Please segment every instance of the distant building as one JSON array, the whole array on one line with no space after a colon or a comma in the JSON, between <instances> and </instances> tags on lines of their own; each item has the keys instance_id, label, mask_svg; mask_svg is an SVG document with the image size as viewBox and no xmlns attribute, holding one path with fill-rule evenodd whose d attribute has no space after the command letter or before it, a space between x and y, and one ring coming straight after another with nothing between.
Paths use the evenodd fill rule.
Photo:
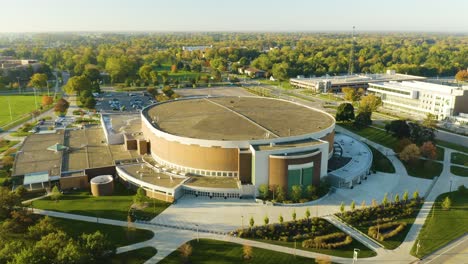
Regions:
<instances>
[{"instance_id":1,"label":"distant building","mask_svg":"<svg viewBox=\"0 0 468 264\"><path fill-rule=\"evenodd\" d=\"M38 62L37 60L27 59L14 59L10 57L0 57L0 68L3 69L10 69L20 67L26 67L29 65L33 66L34 65L38 64Z\"/></svg>"},{"instance_id":2,"label":"distant building","mask_svg":"<svg viewBox=\"0 0 468 264\"><path fill-rule=\"evenodd\" d=\"M211 45L207 46L184 46L183 45L182 50L187 51L206 51L204 50L214 47Z\"/></svg>"},{"instance_id":3,"label":"distant building","mask_svg":"<svg viewBox=\"0 0 468 264\"><path fill-rule=\"evenodd\" d=\"M290 79L290 84L295 87L302 88L311 89L317 92L340 92L342 87L363 88L367 88L369 83L381 82L396 81L424 80L427 78L423 77L403 74L399 74L392 70L388 70L386 73L376 74L358 74L354 75L332 76L328 76L309 78L294 78Z\"/></svg>"},{"instance_id":4,"label":"distant building","mask_svg":"<svg viewBox=\"0 0 468 264\"><path fill-rule=\"evenodd\" d=\"M374 93L382 98L383 107L412 114L412 115L425 116L430 113L437 116L439 120L445 119L465 113L468 113L468 90L459 87L442 85L424 82L414 81L404 81L402 82L391 82L369 83L368 92Z\"/></svg>"},{"instance_id":5,"label":"distant building","mask_svg":"<svg viewBox=\"0 0 468 264\"><path fill-rule=\"evenodd\" d=\"M262 70L256 69L258 68L249 67L247 68L239 68L238 71L240 74L244 74L247 75L252 78L265 78L266 76L266 72Z\"/></svg>"}]
</instances>

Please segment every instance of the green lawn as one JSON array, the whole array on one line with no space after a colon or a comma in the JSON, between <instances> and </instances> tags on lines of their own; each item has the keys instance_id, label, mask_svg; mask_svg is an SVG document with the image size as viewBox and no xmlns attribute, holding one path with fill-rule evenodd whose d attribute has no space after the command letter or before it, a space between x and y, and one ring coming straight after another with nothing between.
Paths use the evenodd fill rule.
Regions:
<instances>
[{"instance_id":1,"label":"green lawn","mask_svg":"<svg viewBox=\"0 0 468 264\"><path fill-rule=\"evenodd\" d=\"M468 155L466 154L461 153L457 152L453 152L451 155L451 162L455 164L461 165L468 166Z\"/></svg>"},{"instance_id":2,"label":"green lawn","mask_svg":"<svg viewBox=\"0 0 468 264\"><path fill-rule=\"evenodd\" d=\"M440 140L436 140L436 144L440 145L441 146L455 150L466 153L468 153L468 147L465 147L459 144L448 142Z\"/></svg>"},{"instance_id":3,"label":"green lawn","mask_svg":"<svg viewBox=\"0 0 468 264\"><path fill-rule=\"evenodd\" d=\"M393 165L389 159L379 151L376 149L369 145L367 146L371 149L373 156L373 160L371 169L374 170L383 172L388 173L395 173L395 169Z\"/></svg>"},{"instance_id":4,"label":"green lawn","mask_svg":"<svg viewBox=\"0 0 468 264\"><path fill-rule=\"evenodd\" d=\"M456 175L464 177L468 177L468 169L464 167L456 166L451 166L450 170L451 172L452 173Z\"/></svg>"},{"instance_id":5,"label":"green lawn","mask_svg":"<svg viewBox=\"0 0 468 264\"><path fill-rule=\"evenodd\" d=\"M109 262L113 264L139 264L144 263L149 259L154 256L157 252L156 248L150 247L145 247L139 249L119 254L116 255L112 257L112 258Z\"/></svg>"},{"instance_id":6,"label":"green lawn","mask_svg":"<svg viewBox=\"0 0 468 264\"><path fill-rule=\"evenodd\" d=\"M468 193L463 194L457 191L458 192L446 193L442 194L437 198L436 203L433 207L426 220L418 237L420 241L420 248L417 257L425 256L449 243L451 241L467 233L468 231ZM452 201L452 208L449 210L445 210L441 208L440 203L450 194ZM416 251L416 245L413 245L411 252L414 256Z\"/></svg>"},{"instance_id":7,"label":"green lawn","mask_svg":"<svg viewBox=\"0 0 468 264\"><path fill-rule=\"evenodd\" d=\"M151 239L155 235L152 231L140 229L130 228L118 226L94 223L82 221L58 218L53 218L59 228L63 230L68 234L73 237L77 237L84 233L93 233L99 230L101 232L107 236L109 240L117 247L119 247L141 242Z\"/></svg>"},{"instance_id":8,"label":"green lawn","mask_svg":"<svg viewBox=\"0 0 468 264\"><path fill-rule=\"evenodd\" d=\"M10 110L8 106L9 105L11 106L11 110L12 116L14 121L20 117L31 112L36 109L34 95L0 95L0 105L2 106L0 109L0 127L8 123L12 122L10 115ZM41 100L41 96L37 95L37 100L38 106L40 106ZM7 104L9 100L10 104Z\"/></svg>"},{"instance_id":9,"label":"green lawn","mask_svg":"<svg viewBox=\"0 0 468 264\"><path fill-rule=\"evenodd\" d=\"M1 140L0 143L0 153L2 153L8 149L12 147L18 143L20 142L18 141L13 141L5 140Z\"/></svg>"},{"instance_id":10,"label":"green lawn","mask_svg":"<svg viewBox=\"0 0 468 264\"><path fill-rule=\"evenodd\" d=\"M59 202L52 201L49 197L40 200L34 201L33 206L40 209L58 211L68 213L112 219L121 220L126 221L130 207L133 203L134 192L126 189L123 185L116 182L115 186L114 195L97 197L92 196L89 192L81 191L63 195ZM149 206L142 210L135 211L136 219L141 219L148 220L154 217L166 209L171 204L159 200L151 199Z\"/></svg>"},{"instance_id":11,"label":"green lawn","mask_svg":"<svg viewBox=\"0 0 468 264\"><path fill-rule=\"evenodd\" d=\"M408 173L408 175L420 178L428 179L432 179L437 176L441 176L440 175L443 169L443 164L429 160L427 160L419 159L411 163L406 162L402 161L402 162L406 169Z\"/></svg>"},{"instance_id":12,"label":"green lawn","mask_svg":"<svg viewBox=\"0 0 468 264\"><path fill-rule=\"evenodd\" d=\"M386 131L380 130L372 127L368 127L361 129L357 129L350 123L339 123L339 126L341 126L346 129L351 131L352 132L379 144L392 149L398 143L398 139L394 137L389 133L386 133Z\"/></svg>"},{"instance_id":13,"label":"green lawn","mask_svg":"<svg viewBox=\"0 0 468 264\"><path fill-rule=\"evenodd\" d=\"M195 240L190 241L190 245L192 246L192 253L189 259L190 263L197 264L201 263L206 264L235 264L240 263L263 264L291 263L300 264L311 264L316 263L314 259L305 258L275 251L267 250L259 248L253 248L253 257L249 260L243 260L243 245L227 242L205 239L200 239L200 243ZM167 264L175 264L184 263L179 251L177 250L172 253L160 262L158 263Z\"/></svg>"},{"instance_id":14,"label":"green lawn","mask_svg":"<svg viewBox=\"0 0 468 264\"><path fill-rule=\"evenodd\" d=\"M436 147L436 160L443 161L444 159L444 157L445 149L441 147L437 146Z\"/></svg>"}]
</instances>

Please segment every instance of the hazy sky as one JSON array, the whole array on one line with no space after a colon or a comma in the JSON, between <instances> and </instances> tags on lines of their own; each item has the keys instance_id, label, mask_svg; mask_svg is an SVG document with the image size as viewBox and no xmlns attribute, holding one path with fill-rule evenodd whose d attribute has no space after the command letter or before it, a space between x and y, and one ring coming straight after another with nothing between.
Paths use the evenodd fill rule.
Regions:
<instances>
[{"instance_id":1,"label":"hazy sky","mask_svg":"<svg viewBox=\"0 0 468 264\"><path fill-rule=\"evenodd\" d=\"M74 31L350 31L354 24L358 31L411 31L468 32L468 0L307 0L192 0L39 0L0 0L0 32Z\"/></svg>"}]
</instances>

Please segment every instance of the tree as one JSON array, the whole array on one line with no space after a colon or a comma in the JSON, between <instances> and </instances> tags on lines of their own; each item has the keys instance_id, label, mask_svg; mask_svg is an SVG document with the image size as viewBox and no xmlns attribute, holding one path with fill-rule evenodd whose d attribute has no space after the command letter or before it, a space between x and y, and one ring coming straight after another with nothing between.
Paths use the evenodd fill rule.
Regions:
<instances>
[{"instance_id":1,"label":"tree","mask_svg":"<svg viewBox=\"0 0 468 264\"><path fill-rule=\"evenodd\" d=\"M398 153L402 152L405 147L411 144L412 144L412 142L411 140L407 138L402 138L404 139L399 140L397 145L394 147L394 151L397 153Z\"/></svg>"},{"instance_id":2,"label":"tree","mask_svg":"<svg viewBox=\"0 0 468 264\"><path fill-rule=\"evenodd\" d=\"M84 108L85 107L89 109L94 109L96 104L96 101L94 97L92 96L91 96L87 98L84 104Z\"/></svg>"},{"instance_id":3,"label":"tree","mask_svg":"<svg viewBox=\"0 0 468 264\"><path fill-rule=\"evenodd\" d=\"M428 113L425 118L422 122L422 126L426 127L427 128L435 129L437 125L437 116L434 115L430 113Z\"/></svg>"},{"instance_id":4,"label":"tree","mask_svg":"<svg viewBox=\"0 0 468 264\"><path fill-rule=\"evenodd\" d=\"M448 210L450 210L452 203L452 202L449 196L447 196L443 201L441 205L443 209Z\"/></svg>"},{"instance_id":5,"label":"tree","mask_svg":"<svg viewBox=\"0 0 468 264\"><path fill-rule=\"evenodd\" d=\"M371 116L372 112L359 112L356 117L354 122L354 126L360 129L368 126L372 124Z\"/></svg>"},{"instance_id":6,"label":"tree","mask_svg":"<svg viewBox=\"0 0 468 264\"><path fill-rule=\"evenodd\" d=\"M86 77L92 82L99 82L100 78L101 80L101 75L99 70L96 65L91 64L87 64L85 67L83 74Z\"/></svg>"},{"instance_id":7,"label":"tree","mask_svg":"<svg viewBox=\"0 0 468 264\"><path fill-rule=\"evenodd\" d=\"M172 66L171 64L171 72L173 73L177 73L178 70L177 65L173 64Z\"/></svg>"},{"instance_id":8,"label":"tree","mask_svg":"<svg viewBox=\"0 0 468 264\"><path fill-rule=\"evenodd\" d=\"M382 203L384 206L385 208L388 203L388 195L389 194L385 193L383 198Z\"/></svg>"},{"instance_id":9,"label":"tree","mask_svg":"<svg viewBox=\"0 0 468 264\"><path fill-rule=\"evenodd\" d=\"M6 171L7 175L10 176L11 176L11 170L13 166L14 162L14 158L12 156L8 155L7 155L2 158L3 168L3 170Z\"/></svg>"},{"instance_id":10,"label":"tree","mask_svg":"<svg viewBox=\"0 0 468 264\"><path fill-rule=\"evenodd\" d=\"M399 194L396 194L394 200L395 203L399 203L400 201L400 199Z\"/></svg>"},{"instance_id":11,"label":"tree","mask_svg":"<svg viewBox=\"0 0 468 264\"><path fill-rule=\"evenodd\" d=\"M286 194L283 188L284 187L279 186L276 186L275 191L276 191L275 196L276 201L279 202L283 202L285 200L286 196Z\"/></svg>"},{"instance_id":12,"label":"tree","mask_svg":"<svg viewBox=\"0 0 468 264\"><path fill-rule=\"evenodd\" d=\"M159 84L158 79L158 72L153 70L154 71L152 71L149 73L151 80L153 83L153 85L157 85Z\"/></svg>"},{"instance_id":13,"label":"tree","mask_svg":"<svg viewBox=\"0 0 468 264\"><path fill-rule=\"evenodd\" d=\"M354 200L352 200L350 207L351 207L351 211L354 211L356 206L356 204Z\"/></svg>"},{"instance_id":14,"label":"tree","mask_svg":"<svg viewBox=\"0 0 468 264\"><path fill-rule=\"evenodd\" d=\"M364 199L361 204L361 208L365 208L366 206L366 202Z\"/></svg>"},{"instance_id":15,"label":"tree","mask_svg":"<svg viewBox=\"0 0 468 264\"><path fill-rule=\"evenodd\" d=\"M284 220L283 216L282 215L281 213L278 218L279 223L282 224Z\"/></svg>"},{"instance_id":16,"label":"tree","mask_svg":"<svg viewBox=\"0 0 468 264\"><path fill-rule=\"evenodd\" d=\"M153 71L151 66L149 65L144 65L139 68L138 74L142 80L146 81L150 81L152 79L151 72Z\"/></svg>"},{"instance_id":17,"label":"tree","mask_svg":"<svg viewBox=\"0 0 468 264\"><path fill-rule=\"evenodd\" d=\"M251 246L247 245L243 245L243 258L247 260L252 259L253 257L253 250Z\"/></svg>"},{"instance_id":18,"label":"tree","mask_svg":"<svg viewBox=\"0 0 468 264\"><path fill-rule=\"evenodd\" d=\"M259 191L260 197L264 200L266 200L269 196L270 192L269 187L267 184L261 184L258 189Z\"/></svg>"},{"instance_id":19,"label":"tree","mask_svg":"<svg viewBox=\"0 0 468 264\"><path fill-rule=\"evenodd\" d=\"M145 190L143 188L139 187L133 199L133 202L138 205L140 205L144 203L147 199Z\"/></svg>"},{"instance_id":20,"label":"tree","mask_svg":"<svg viewBox=\"0 0 468 264\"><path fill-rule=\"evenodd\" d=\"M307 198L313 200L317 198L316 191L317 193L317 189L316 186L312 185L307 185L306 188L306 192Z\"/></svg>"},{"instance_id":21,"label":"tree","mask_svg":"<svg viewBox=\"0 0 468 264\"><path fill-rule=\"evenodd\" d=\"M88 234L82 234L80 238L80 243L83 249L91 256L91 260L96 262L103 259L110 252L114 253L116 249L114 245L108 240L106 236L99 231L94 232L96 233Z\"/></svg>"},{"instance_id":22,"label":"tree","mask_svg":"<svg viewBox=\"0 0 468 264\"><path fill-rule=\"evenodd\" d=\"M249 226L252 228L254 226L255 222L253 217L251 216L250 220L249 221Z\"/></svg>"},{"instance_id":23,"label":"tree","mask_svg":"<svg viewBox=\"0 0 468 264\"><path fill-rule=\"evenodd\" d=\"M193 249L190 243L184 243L179 249L180 255L182 258L183 263L189 263L189 259L192 254Z\"/></svg>"},{"instance_id":24,"label":"tree","mask_svg":"<svg viewBox=\"0 0 468 264\"><path fill-rule=\"evenodd\" d=\"M54 111L59 114L65 114L69 107L69 102L62 98L60 99L59 99L54 107Z\"/></svg>"},{"instance_id":25,"label":"tree","mask_svg":"<svg viewBox=\"0 0 468 264\"><path fill-rule=\"evenodd\" d=\"M376 96L373 94L369 94L369 95L362 97L360 101L359 107L359 111L368 112L372 112L376 111L378 107L382 104L382 101L380 97Z\"/></svg>"},{"instance_id":26,"label":"tree","mask_svg":"<svg viewBox=\"0 0 468 264\"><path fill-rule=\"evenodd\" d=\"M340 206L340 212L343 214L345 210L345 205L343 201Z\"/></svg>"},{"instance_id":27,"label":"tree","mask_svg":"<svg viewBox=\"0 0 468 264\"><path fill-rule=\"evenodd\" d=\"M62 196L62 194L56 185L52 188L52 190L50 196L53 201L58 202L59 200Z\"/></svg>"},{"instance_id":28,"label":"tree","mask_svg":"<svg viewBox=\"0 0 468 264\"><path fill-rule=\"evenodd\" d=\"M435 137L434 129L422 126L416 123L409 123L410 131L410 139L419 146L420 146L425 142L430 141L434 141Z\"/></svg>"},{"instance_id":29,"label":"tree","mask_svg":"<svg viewBox=\"0 0 468 264\"><path fill-rule=\"evenodd\" d=\"M7 188L4 187L0 187L0 220L3 220L8 218L11 217L11 213L15 210L21 208L22 204L21 205L21 201L16 193L12 192Z\"/></svg>"},{"instance_id":30,"label":"tree","mask_svg":"<svg viewBox=\"0 0 468 264\"><path fill-rule=\"evenodd\" d=\"M268 225L269 221L269 220L268 216L265 216L264 219L264 224L267 225Z\"/></svg>"},{"instance_id":31,"label":"tree","mask_svg":"<svg viewBox=\"0 0 468 264\"><path fill-rule=\"evenodd\" d=\"M281 81L288 79L288 73L289 67L288 63L284 62L280 63L273 64L272 71L273 77Z\"/></svg>"},{"instance_id":32,"label":"tree","mask_svg":"<svg viewBox=\"0 0 468 264\"><path fill-rule=\"evenodd\" d=\"M417 190L413 192L413 199L419 199L419 193Z\"/></svg>"},{"instance_id":33,"label":"tree","mask_svg":"<svg viewBox=\"0 0 468 264\"><path fill-rule=\"evenodd\" d=\"M46 87L47 85L48 76L45 74L39 73L35 73L31 78L29 84L29 86L40 89L41 88Z\"/></svg>"},{"instance_id":34,"label":"tree","mask_svg":"<svg viewBox=\"0 0 468 264\"><path fill-rule=\"evenodd\" d=\"M42 97L42 105L45 106L51 105L53 102L53 98L50 96L45 95L43 96Z\"/></svg>"},{"instance_id":35,"label":"tree","mask_svg":"<svg viewBox=\"0 0 468 264\"><path fill-rule=\"evenodd\" d=\"M70 94L75 93L79 96L81 92L87 90L91 91L92 87L92 84L88 77L82 75L80 76L75 76L70 78L64 88L66 92Z\"/></svg>"},{"instance_id":36,"label":"tree","mask_svg":"<svg viewBox=\"0 0 468 264\"><path fill-rule=\"evenodd\" d=\"M158 89L153 87L148 87L147 90L147 92L153 96L154 99L158 94Z\"/></svg>"},{"instance_id":37,"label":"tree","mask_svg":"<svg viewBox=\"0 0 468 264\"><path fill-rule=\"evenodd\" d=\"M28 232L29 236L35 240L39 240L42 237L48 235L48 234L56 231L56 226L54 226L54 222L52 218L46 216L40 220L35 225L31 226L28 227Z\"/></svg>"},{"instance_id":38,"label":"tree","mask_svg":"<svg viewBox=\"0 0 468 264\"><path fill-rule=\"evenodd\" d=\"M342 91L344 95L344 99L348 101L353 101L351 102L359 101L361 96L361 94L354 88L348 87L344 87L340 90Z\"/></svg>"},{"instance_id":39,"label":"tree","mask_svg":"<svg viewBox=\"0 0 468 264\"><path fill-rule=\"evenodd\" d=\"M435 145L432 142L428 141L429 142L424 142L422 146L420 147L420 151L422 156L432 160L436 159L437 155L437 149Z\"/></svg>"},{"instance_id":40,"label":"tree","mask_svg":"<svg viewBox=\"0 0 468 264\"><path fill-rule=\"evenodd\" d=\"M405 191L402 198L405 203L407 202L408 198L409 195L407 190L405 190Z\"/></svg>"},{"instance_id":41,"label":"tree","mask_svg":"<svg viewBox=\"0 0 468 264\"><path fill-rule=\"evenodd\" d=\"M468 81L468 70L464 69L465 70L461 70L456 73L455 78L457 81L464 82Z\"/></svg>"},{"instance_id":42,"label":"tree","mask_svg":"<svg viewBox=\"0 0 468 264\"><path fill-rule=\"evenodd\" d=\"M309 208L307 208L305 212L305 215L306 219L309 219L311 214Z\"/></svg>"},{"instance_id":43,"label":"tree","mask_svg":"<svg viewBox=\"0 0 468 264\"><path fill-rule=\"evenodd\" d=\"M345 121L354 120L355 116L354 112L354 108L352 104L348 103L343 103L338 106L336 114L336 121Z\"/></svg>"},{"instance_id":44,"label":"tree","mask_svg":"<svg viewBox=\"0 0 468 264\"><path fill-rule=\"evenodd\" d=\"M372 207L377 207L378 206L378 202L374 199L372 199L371 204Z\"/></svg>"},{"instance_id":45,"label":"tree","mask_svg":"<svg viewBox=\"0 0 468 264\"><path fill-rule=\"evenodd\" d=\"M419 159L420 155L420 149L415 145L417 144L411 144L407 146L399 153L399 158L404 161L407 162L415 161L415 160Z\"/></svg>"},{"instance_id":46,"label":"tree","mask_svg":"<svg viewBox=\"0 0 468 264\"><path fill-rule=\"evenodd\" d=\"M296 213L295 208L292 213L292 217L293 221L296 221L297 214Z\"/></svg>"},{"instance_id":47,"label":"tree","mask_svg":"<svg viewBox=\"0 0 468 264\"><path fill-rule=\"evenodd\" d=\"M300 185L293 185L291 189L291 193L290 194L291 198L294 202L298 202L301 198L303 194L302 186Z\"/></svg>"},{"instance_id":48,"label":"tree","mask_svg":"<svg viewBox=\"0 0 468 264\"><path fill-rule=\"evenodd\" d=\"M25 197L23 196L29 191L23 186L25 185L20 185L15 191L16 194L21 198Z\"/></svg>"},{"instance_id":49,"label":"tree","mask_svg":"<svg viewBox=\"0 0 468 264\"><path fill-rule=\"evenodd\" d=\"M394 136L400 139L405 138L409 138L410 136L410 128L406 120L394 120L390 122L391 123L385 125L385 130L386 128L387 134L389 132Z\"/></svg>"}]
</instances>

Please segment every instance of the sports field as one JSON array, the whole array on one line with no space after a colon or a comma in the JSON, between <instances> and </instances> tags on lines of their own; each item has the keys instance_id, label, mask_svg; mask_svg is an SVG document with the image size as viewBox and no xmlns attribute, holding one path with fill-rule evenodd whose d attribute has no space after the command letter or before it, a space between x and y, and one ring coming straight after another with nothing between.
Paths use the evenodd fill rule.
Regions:
<instances>
[{"instance_id":1,"label":"sports field","mask_svg":"<svg viewBox=\"0 0 468 264\"><path fill-rule=\"evenodd\" d=\"M0 127L5 125L11 122L10 111L10 105L11 107L11 114L13 121L35 110L35 102L34 95L0 95ZM39 108L41 101L41 96L37 95L37 104Z\"/></svg>"}]
</instances>

